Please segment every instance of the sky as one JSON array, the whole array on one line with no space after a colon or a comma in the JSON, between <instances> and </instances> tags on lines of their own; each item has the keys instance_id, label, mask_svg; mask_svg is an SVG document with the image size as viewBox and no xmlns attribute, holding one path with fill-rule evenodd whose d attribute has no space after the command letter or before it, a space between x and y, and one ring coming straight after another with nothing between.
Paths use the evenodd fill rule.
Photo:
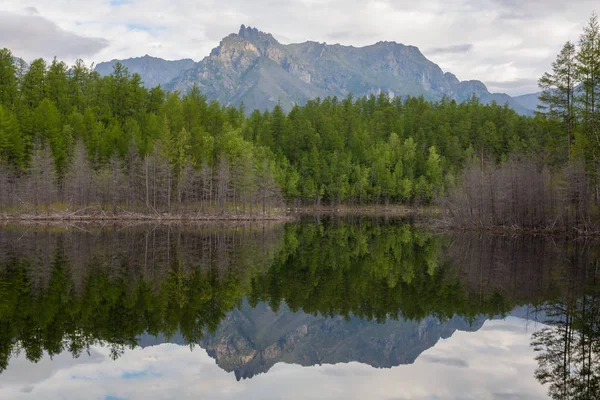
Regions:
<instances>
[{"instance_id":1,"label":"sky","mask_svg":"<svg viewBox=\"0 0 600 400\"><path fill-rule=\"evenodd\" d=\"M0 4L0 47L8 47L16 55L28 61L38 57L50 59L55 56L69 63L80 57L88 63L148 55L169 59L189 58L200 61L228 34L237 33L241 23L269 33L284 44L309 40L347 45L362 46L381 41L392 41L419 47L425 56L462 80L478 79L484 82L491 91L514 95L537 92L537 79L549 68L566 40L577 41L582 29L594 10L600 12L599 0L424 0L262 0L3 0Z\"/></svg>"},{"instance_id":2,"label":"sky","mask_svg":"<svg viewBox=\"0 0 600 400\"><path fill-rule=\"evenodd\" d=\"M80 399L121 400L174 398L181 399L364 399L374 398L389 399L459 399L463 400L512 399L545 399L547 390L533 376L537 366L533 350L529 344L531 334L544 326L513 317L502 320L486 321L481 329L475 332L456 331L450 338L441 340L433 347L421 354L413 364L386 369L379 369L355 362L344 364L303 367L298 365L279 363L266 373L237 382L233 374L220 369L204 350L197 347L192 351L186 346L164 344L127 351L116 361L109 359L109 349L93 345L89 356L85 353L76 359L69 354L61 354L50 360L47 356L36 364L31 364L21 355L10 360L8 369L0 375L0 398L8 400L31 399Z\"/></svg>"}]
</instances>

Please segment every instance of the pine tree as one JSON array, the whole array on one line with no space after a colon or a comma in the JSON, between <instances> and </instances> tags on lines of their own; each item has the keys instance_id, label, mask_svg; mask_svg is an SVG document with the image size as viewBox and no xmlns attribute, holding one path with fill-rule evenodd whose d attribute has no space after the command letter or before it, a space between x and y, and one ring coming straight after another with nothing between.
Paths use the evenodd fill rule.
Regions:
<instances>
[{"instance_id":1,"label":"pine tree","mask_svg":"<svg viewBox=\"0 0 600 400\"><path fill-rule=\"evenodd\" d=\"M46 97L52 101L63 115L67 114L69 110L67 65L63 62L59 62L55 57L48 70L46 77Z\"/></svg>"},{"instance_id":2,"label":"pine tree","mask_svg":"<svg viewBox=\"0 0 600 400\"><path fill-rule=\"evenodd\" d=\"M580 38L579 52L577 54L577 71L578 77L582 84L579 99L582 117L584 125L584 129L588 130L592 137L597 137L600 126L598 126L599 120L598 114L599 110L600 98L597 94L600 90L600 25L599 25L597 16L594 12L591 17Z\"/></svg>"},{"instance_id":3,"label":"pine tree","mask_svg":"<svg viewBox=\"0 0 600 400\"><path fill-rule=\"evenodd\" d=\"M567 42L563 47L556 60L552 65L552 73L545 73L539 81L539 86L543 91L539 98L544 105L541 109L547 111L548 115L559 119L563 124L566 131L567 139L567 149L569 157L571 153L571 141L574 125L574 91L576 84L576 51L575 47L571 42Z\"/></svg>"},{"instance_id":4,"label":"pine tree","mask_svg":"<svg viewBox=\"0 0 600 400\"><path fill-rule=\"evenodd\" d=\"M32 109L36 108L43 101L46 96L46 62L41 58L33 61L25 75L24 74L21 90L21 96L26 106Z\"/></svg>"},{"instance_id":5,"label":"pine tree","mask_svg":"<svg viewBox=\"0 0 600 400\"><path fill-rule=\"evenodd\" d=\"M13 109L18 96L18 87L16 75L16 70L14 58L10 50L5 48L0 50L0 105L2 105L8 109Z\"/></svg>"},{"instance_id":6,"label":"pine tree","mask_svg":"<svg viewBox=\"0 0 600 400\"><path fill-rule=\"evenodd\" d=\"M580 151L587 160L588 168L595 172L595 201L600 204L600 178L599 174L600 164L600 26L597 15L593 13L580 38L580 48L577 55L578 67L578 77L582 81L579 99L579 108L582 118L583 129L581 133L581 143L579 147Z\"/></svg>"}]
</instances>

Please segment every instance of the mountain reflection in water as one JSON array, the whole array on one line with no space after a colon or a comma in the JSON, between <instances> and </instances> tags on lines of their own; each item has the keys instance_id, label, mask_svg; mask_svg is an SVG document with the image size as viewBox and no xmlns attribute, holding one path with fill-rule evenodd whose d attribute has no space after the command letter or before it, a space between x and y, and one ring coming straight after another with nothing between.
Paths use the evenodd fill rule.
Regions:
<instances>
[{"instance_id":1,"label":"mountain reflection in water","mask_svg":"<svg viewBox=\"0 0 600 400\"><path fill-rule=\"evenodd\" d=\"M370 218L308 218L296 223L260 225L218 225L110 227L50 227L6 226L0 229L0 371L0 398L76 397L84 394L99 398L206 397L302 398L307 385L328 387L330 391L316 392L311 397L332 398L394 397L495 398L500 396L538 398L598 398L600 377L599 350L598 243L580 240L464 234L434 234L402 221ZM114 387L107 380L158 384L162 393ZM278 392L284 383L301 392ZM368 394L355 386L364 385L382 396ZM392 384L400 380L410 384L410 391ZM220 382L218 390L208 378Z\"/></svg>"}]
</instances>

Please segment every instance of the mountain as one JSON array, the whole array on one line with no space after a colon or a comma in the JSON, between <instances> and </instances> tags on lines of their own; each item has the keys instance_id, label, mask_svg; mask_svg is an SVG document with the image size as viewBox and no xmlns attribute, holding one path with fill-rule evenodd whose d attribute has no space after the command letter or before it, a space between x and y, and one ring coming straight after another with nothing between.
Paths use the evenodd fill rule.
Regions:
<instances>
[{"instance_id":1,"label":"mountain","mask_svg":"<svg viewBox=\"0 0 600 400\"><path fill-rule=\"evenodd\" d=\"M533 111L525 107L506 94L490 93L481 81L460 81L451 73L442 71L440 67L426 58L417 47L409 46L394 42L379 42L370 46L358 47L312 42L283 45L270 34L242 25L238 33L227 36L201 61L193 64L188 60L181 64L148 57L121 61L132 72L138 72L149 87L160 82L168 90L187 91L195 85L210 99L229 105L245 104L247 110L260 109L269 109L279 104L286 110L317 97L336 96L343 99L351 93L356 96L387 93L393 96L423 96L428 100L439 100L445 97L461 102L470 99L474 93L484 103L508 104L520 114L531 115ZM95 69L102 74L110 73L111 69L103 62ZM160 73L168 67L168 73Z\"/></svg>"},{"instance_id":2,"label":"mountain","mask_svg":"<svg viewBox=\"0 0 600 400\"><path fill-rule=\"evenodd\" d=\"M541 91L536 93L529 94L518 96L513 97L514 100L522 106L528 109L536 111L538 106L542 103L539 100L539 96L541 95Z\"/></svg>"},{"instance_id":3,"label":"mountain","mask_svg":"<svg viewBox=\"0 0 600 400\"><path fill-rule=\"evenodd\" d=\"M543 92L537 92L535 93L527 94L513 97L514 100L524 107L535 111L539 111L537 107L542 104L539 99L539 97ZM581 94L584 89L583 84L579 83L574 89L576 94L578 93Z\"/></svg>"},{"instance_id":4,"label":"mountain","mask_svg":"<svg viewBox=\"0 0 600 400\"><path fill-rule=\"evenodd\" d=\"M128 68L130 73L138 73L142 78L145 87L150 88L167 83L179 76L182 71L194 67L196 63L190 59L186 59L171 61L145 55L146 56L121 60L113 60L109 62L103 62L96 65L95 69L100 75L105 76L113 72L114 65L119 62Z\"/></svg>"}]
</instances>

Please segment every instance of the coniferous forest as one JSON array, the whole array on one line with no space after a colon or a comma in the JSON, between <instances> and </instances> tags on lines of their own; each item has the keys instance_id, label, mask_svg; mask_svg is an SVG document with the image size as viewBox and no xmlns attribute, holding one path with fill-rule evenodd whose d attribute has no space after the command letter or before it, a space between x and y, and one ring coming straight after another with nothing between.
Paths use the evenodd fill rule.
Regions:
<instances>
[{"instance_id":1,"label":"coniferous forest","mask_svg":"<svg viewBox=\"0 0 600 400\"><path fill-rule=\"evenodd\" d=\"M449 99L429 103L422 98L390 98L385 92L376 96L316 99L285 114L279 106L264 112L210 102L196 87L187 93L167 93L159 87L145 89L141 78L118 63L110 76L102 77L79 59L72 67L56 59L49 63L40 58L27 64L5 49L0 54L0 213L45 213L54 210L78 211L93 206L108 212L132 211L154 213L193 211L261 213L287 205L390 204L446 204L457 223L488 225L550 226L563 225L592 226L597 219L600 197L600 31L597 18L593 14L577 45L568 42L547 74L540 79L542 110L533 117L519 115L505 105L480 103L477 98L461 104Z\"/></svg>"}]
</instances>

